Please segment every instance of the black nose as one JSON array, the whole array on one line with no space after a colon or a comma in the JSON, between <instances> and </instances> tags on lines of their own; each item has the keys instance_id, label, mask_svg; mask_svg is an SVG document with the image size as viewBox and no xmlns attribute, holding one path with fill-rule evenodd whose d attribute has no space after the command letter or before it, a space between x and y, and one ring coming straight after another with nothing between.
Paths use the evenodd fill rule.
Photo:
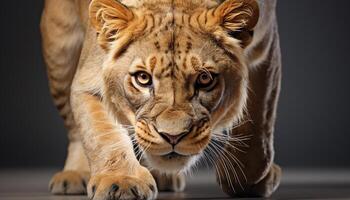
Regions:
<instances>
[{"instance_id":1,"label":"black nose","mask_svg":"<svg viewBox=\"0 0 350 200\"><path fill-rule=\"evenodd\" d=\"M188 131L175 135L172 135L168 133L163 132L159 132L160 136L165 140L172 145L174 145L178 144L181 140L182 139L190 132Z\"/></svg>"}]
</instances>

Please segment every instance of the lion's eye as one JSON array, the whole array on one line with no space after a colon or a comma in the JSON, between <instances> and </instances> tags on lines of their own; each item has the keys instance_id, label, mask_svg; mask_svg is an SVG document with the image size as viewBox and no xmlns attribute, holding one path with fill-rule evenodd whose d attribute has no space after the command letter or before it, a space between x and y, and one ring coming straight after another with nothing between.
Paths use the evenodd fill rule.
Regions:
<instances>
[{"instance_id":1,"label":"lion's eye","mask_svg":"<svg viewBox=\"0 0 350 200\"><path fill-rule=\"evenodd\" d=\"M206 88L212 86L215 80L215 76L212 74L208 72L204 72L200 74L199 75L197 79L197 87L202 88Z\"/></svg>"},{"instance_id":2,"label":"lion's eye","mask_svg":"<svg viewBox=\"0 0 350 200\"><path fill-rule=\"evenodd\" d=\"M143 72L137 72L135 75L135 79L137 83L138 84L143 87L147 87L151 85L152 85L152 79L151 75L147 74L149 73Z\"/></svg>"}]
</instances>

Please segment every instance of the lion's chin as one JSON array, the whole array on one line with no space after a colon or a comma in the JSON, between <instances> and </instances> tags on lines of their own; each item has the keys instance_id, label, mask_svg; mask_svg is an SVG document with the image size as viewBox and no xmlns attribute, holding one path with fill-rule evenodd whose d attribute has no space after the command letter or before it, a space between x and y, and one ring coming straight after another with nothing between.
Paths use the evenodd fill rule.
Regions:
<instances>
[{"instance_id":1,"label":"lion's chin","mask_svg":"<svg viewBox=\"0 0 350 200\"><path fill-rule=\"evenodd\" d=\"M176 173L182 171L184 171L191 167L196 161L198 157L197 155L182 155L175 153L171 153L164 155L155 155L147 153L146 152L145 156L147 164L152 168L164 173Z\"/></svg>"}]
</instances>

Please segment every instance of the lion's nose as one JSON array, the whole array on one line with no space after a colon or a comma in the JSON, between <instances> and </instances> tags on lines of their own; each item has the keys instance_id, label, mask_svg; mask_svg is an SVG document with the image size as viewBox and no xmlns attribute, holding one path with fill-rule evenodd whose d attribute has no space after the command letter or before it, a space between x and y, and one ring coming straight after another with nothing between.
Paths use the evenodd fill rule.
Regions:
<instances>
[{"instance_id":1,"label":"lion's nose","mask_svg":"<svg viewBox=\"0 0 350 200\"><path fill-rule=\"evenodd\" d=\"M179 110L175 110L170 108L171 109L168 109L163 112L156 118L154 126L155 129L159 134L162 138L172 145L175 145L191 131L193 124L192 118L190 115L183 111Z\"/></svg>"},{"instance_id":2,"label":"lion's nose","mask_svg":"<svg viewBox=\"0 0 350 200\"><path fill-rule=\"evenodd\" d=\"M167 133L163 132L159 132L160 136L166 141L172 145L174 145L178 144L181 140L182 139L190 132L188 131L182 133L175 135L174 135Z\"/></svg>"}]
</instances>

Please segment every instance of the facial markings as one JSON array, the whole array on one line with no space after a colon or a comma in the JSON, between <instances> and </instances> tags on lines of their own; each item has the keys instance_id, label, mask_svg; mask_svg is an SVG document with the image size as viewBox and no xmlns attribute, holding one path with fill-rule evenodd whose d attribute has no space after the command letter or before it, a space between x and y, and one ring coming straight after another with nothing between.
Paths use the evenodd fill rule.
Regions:
<instances>
[{"instance_id":1,"label":"facial markings","mask_svg":"<svg viewBox=\"0 0 350 200\"><path fill-rule=\"evenodd\" d=\"M155 67L156 67L157 63L157 58L155 57L151 57L149 62L150 70L153 74L153 72Z\"/></svg>"},{"instance_id":2,"label":"facial markings","mask_svg":"<svg viewBox=\"0 0 350 200\"><path fill-rule=\"evenodd\" d=\"M160 50L161 49L160 45L158 41L157 40L154 44L157 50Z\"/></svg>"}]
</instances>

